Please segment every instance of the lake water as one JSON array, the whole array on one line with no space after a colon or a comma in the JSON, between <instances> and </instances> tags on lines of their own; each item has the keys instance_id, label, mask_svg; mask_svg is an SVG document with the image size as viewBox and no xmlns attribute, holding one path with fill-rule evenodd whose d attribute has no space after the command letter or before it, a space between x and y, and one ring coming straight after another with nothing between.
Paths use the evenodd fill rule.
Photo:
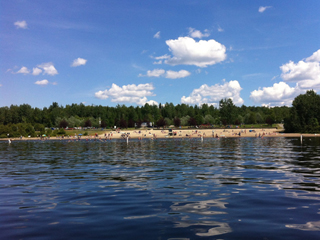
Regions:
<instances>
[{"instance_id":1,"label":"lake water","mask_svg":"<svg viewBox=\"0 0 320 240\"><path fill-rule=\"evenodd\" d=\"M320 239L320 138L304 138L302 145L299 138L230 138L226 139L183 139L130 140L128 144L122 140L100 141L28 141L0 142L0 239L136 239L143 240L234 239Z\"/></svg>"}]
</instances>

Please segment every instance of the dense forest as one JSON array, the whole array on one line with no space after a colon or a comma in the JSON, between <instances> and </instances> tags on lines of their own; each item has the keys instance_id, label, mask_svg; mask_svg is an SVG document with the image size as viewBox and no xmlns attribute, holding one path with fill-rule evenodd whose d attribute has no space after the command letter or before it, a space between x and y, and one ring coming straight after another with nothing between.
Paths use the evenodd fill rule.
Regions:
<instances>
[{"instance_id":1,"label":"dense forest","mask_svg":"<svg viewBox=\"0 0 320 240\"><path fill-rule=\"evenodd\" d=\"M175 105L171 103L152 105L147 104L135 107L131 106L119 105L115 107L101 106L78 104L74 104L63 106L59 106L58 102L53 102L50 106L42 109L34 108L27 104L23 104L19 106L14 105L0 108L0 137L7 137L8 132L13 137L30 135L34 136L36 131L45 132L50 134L51 128L99 127L104 128L112 128L115 126L122 128L127 128L140 127L142 122L152 123L156 126L160 127L172 125L177 126L194 126L198 125L217 126L248 124L263 124L284 123L287 132L319 132L320 108L320 96L313 91L309 91L305 94L299 95L293 102L293 107L288 107L284 106L271 108L265 107L251 107L243 106L239 107L234 105L232 99L222 99L219 103L219 107L217 108L211 105L204 104L200 106L195 105L193 106L182 104Z\"/></svg>"}]
</instances>

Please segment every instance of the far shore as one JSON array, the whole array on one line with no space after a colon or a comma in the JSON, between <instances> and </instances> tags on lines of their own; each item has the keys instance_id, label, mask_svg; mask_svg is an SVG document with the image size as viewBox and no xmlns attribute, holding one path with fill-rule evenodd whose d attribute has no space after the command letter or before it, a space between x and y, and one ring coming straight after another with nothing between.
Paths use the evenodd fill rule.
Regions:
<instances>
[{"instance_id":1,"label":"far shore","mask_svg":"<svg viewBox=\"0 0 320 240\"><path fill-rule=\"evenodd\" d=\"M17 140L75 140L79 139L83 140L98 139L105 139L109 140L114 139L126 139L128 136L128 139L145 139L182 138L230 138L253 137L300 137L301 135L304 137L320 137L320 134L312 134L290 133L281 133L279 129L273 128L268 128L264 129L260 128L261 129L251 129L253 130L245 129L173 129L171 134L168 129L163 130L159 129L149 129L127 130L123 129L114 131L106 131L102 133L100 131L98 135L79 136L75 135L75 136L40 137L4 138L0 139L0 141Z\"/></svg>"}]
</instances>

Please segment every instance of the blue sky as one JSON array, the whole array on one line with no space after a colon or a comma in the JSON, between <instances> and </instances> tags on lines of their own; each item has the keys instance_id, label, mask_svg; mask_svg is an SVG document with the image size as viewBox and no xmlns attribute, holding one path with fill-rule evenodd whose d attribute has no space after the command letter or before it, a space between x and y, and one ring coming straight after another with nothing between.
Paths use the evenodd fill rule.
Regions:
<instances>
[{"instance_id":1,"label":"blue sky","mask_svg":"<svg viewBox=\"0 0 320 240\"><path fill-rule=\"evenodd\" d=\"M235 105L258 106L275 106L290 105L295 97L309 89L320 90L320 1L316 0L304 1L253 1L208 0L196 1L188 0L166 1L144 0L98 0L83 1L79 0L57 1L45 0L0 0L0 106L20 105L26 103L39 108L47 107L56 102L63 106L74 103L90 105L116 106L117 104L136 105L166 103L199 105L206 103L216 105L223 98L232 98Z\"/></svg>"}]
</instances>

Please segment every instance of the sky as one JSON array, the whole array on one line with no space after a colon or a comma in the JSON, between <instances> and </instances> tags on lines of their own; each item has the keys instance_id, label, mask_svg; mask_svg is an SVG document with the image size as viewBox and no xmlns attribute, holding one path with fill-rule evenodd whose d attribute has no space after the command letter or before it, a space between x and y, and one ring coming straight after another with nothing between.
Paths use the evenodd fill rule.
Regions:
<instances>
[{"instance_id":1,"label":"sky","mask_svg":"<svg viewBox=\"0 0 320 240\"><path fill-rule=\"evenodd\" d=\"M206 103L218 107L220 99L231 98L236 106L290 106L295 97L311 89L320 93L320 0L303 1L293 0L271 1L243 0L174 0L170 1L142 0L45 0L0 0L0 107L13 105L28 104L37 108L49 107L54 101L63 106L74 103L89 105L115 106L123 104L127 106L142 106L146 103L151 104L165 103L199 105Z\"/></svg>"}]
</instances>

